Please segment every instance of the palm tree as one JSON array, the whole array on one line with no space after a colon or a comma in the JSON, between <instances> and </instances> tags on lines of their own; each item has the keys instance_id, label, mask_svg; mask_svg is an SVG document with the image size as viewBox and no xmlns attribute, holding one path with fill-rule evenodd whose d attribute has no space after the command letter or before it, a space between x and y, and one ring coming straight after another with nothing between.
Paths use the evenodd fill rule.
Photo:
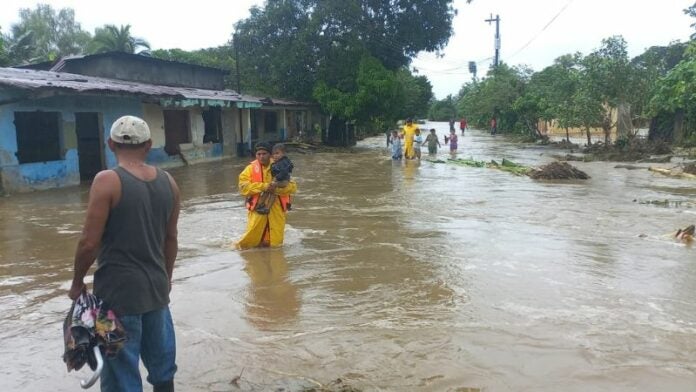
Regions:
<instances>
[{"instance_id":1,"label":"palm tree","mask_svg":"<svg viewBox=\"0 0 696 392\"><path fill-rule=\"evenodd\" d=\"M122 25L119 27L107 23L103 28L97 28L89 48L91 53L100 53L112 51L116 51L141 54L149 51L150 45L146 40L137 37L133 37L130 32L131 25Z\"/></svg>"},{"instance_id":2,"label":"palm tree","mask_svg":"<svg viewBox=\"0 0 696 392\"><path fill-rule=\"evenodd\" d=\"M7 41L6 40L7 45L6 50L7 55L13 65L26 64L43 60L42 58L36 55L35 35L33 30L29 30L19 35L6 37Z\"/></svg>"}]
</instances>

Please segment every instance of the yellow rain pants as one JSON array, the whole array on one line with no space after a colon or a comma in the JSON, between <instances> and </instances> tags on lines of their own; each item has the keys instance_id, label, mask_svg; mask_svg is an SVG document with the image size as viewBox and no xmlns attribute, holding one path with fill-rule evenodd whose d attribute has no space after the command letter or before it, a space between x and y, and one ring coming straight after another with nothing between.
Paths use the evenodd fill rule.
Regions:
<instances>
[{"instance_id":1,"label":"yellow rain pants","mask_svg":"<svg viewBox=\"0 0 696 392\"><path fill-rule=\"evenodd\" d=\"M240 240L236 243L236 249L245 249L266 246L276 247L283 245L286 219L286 213L283 209L280 202L277 199L273 204L268 215L259 214L253 211L248 211L247 224L246 231ZM247 197L261 193L267 189L272 180L270 168L271 165L263 166L263 182L252 182L251 178L252 170L252 166L250 163L242 172L239 176L239 188L241 195ZM274 193L277 195L288 195L293 194L297 191L297 186L295 182L291 180L287 186L282 188L276 188Z\"/></svg>"},{"instance_id":2,"label":"yellow rain pants","mask_svg":"<svg viewBox=\"0 0 696 392\"><path fill-rule=\"evenodd\" d=\"M413 140L415 135L415 131L419 127L415 124L410 124L412 125L405 124L402 131L404 142L404 157L407 159L411 159L415 157L415 154L413 146Z\"/></svg>"}]
</instances>

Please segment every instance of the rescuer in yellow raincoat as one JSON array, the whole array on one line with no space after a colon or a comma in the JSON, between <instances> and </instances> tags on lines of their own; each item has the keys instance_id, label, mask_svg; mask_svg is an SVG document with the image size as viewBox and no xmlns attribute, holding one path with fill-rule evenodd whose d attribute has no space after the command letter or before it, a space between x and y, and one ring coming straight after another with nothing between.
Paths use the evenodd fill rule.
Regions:
<instances>
[{"instance_id":1,"label":"rescuer in yellow raincoat","mask_svg":"<svg viewBox=\"0 0 696 392\"><path fill-rule=\"evenodd\" d=\"M415 131L418 127L417 125L413 124L413 120L410 118L408 118L405 125L404 125L402 133L404 141L404 155L405 159L414 159L415 155L413 144L414 139Z\"/></svg>"},{"instance_id":2,"label":"rescuer in yellow raincoat","mask_svg":"<svg viewBox=\"0 0 696 392\"><path fill-rule=\"evenodd\" d=\"M239 188L241 195L246 196L246 206L248 210L248 218L246 231L236 245L237 249L245 249L257 247L275 247L283 244L287 210L290 200L290 195L296 193L297 185L292 179L285 185L274 182L271 173L271 146L267 143L258 143L255 149L257 158L247 166L239 176ZM271 192L278 196L272 205L268 214L260 214L254 210L262 192Z\"/></svg>"}]
</instances>

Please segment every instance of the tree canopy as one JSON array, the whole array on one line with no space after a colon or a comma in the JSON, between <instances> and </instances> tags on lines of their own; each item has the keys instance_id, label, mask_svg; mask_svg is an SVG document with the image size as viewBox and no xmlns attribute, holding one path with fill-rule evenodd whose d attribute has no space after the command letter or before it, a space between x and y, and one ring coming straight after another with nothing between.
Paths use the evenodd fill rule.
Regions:
<instances>
[{"instance_id":1,"label":"tree canopy","mask_svg":"<svg viewBox=\"0 0 696 392\"><path fill-rule=\"evenodd\" d=\"M150 52L147 40L132 35L130 25L107 24L96 29L93 36L81 28L72 9L54 10L50 5L40 4L33 9L21 9L19 22L0 41L0 65L13 65L44 61L53 61L64 55L118 51L129 53L147 53L155 57L230 70L226 86L236 89L236 65L241 69L241 90L246 93L318 102L326 109L360 126L388 127L394 119L412 116L425 116L433 96L432 86L426 77L414 75L409 69L411 58L421 51L437 51L444 48L452 32L452 20L456 13L451 0L362 0L268 0L261 6L251 8L249 17L237 23L236 32L228 44L217 47L188 51L177 49L161 49ZM240 57L237 65L237 51Z\"/></svg>"},{"instance_id":2,"label":"tree canopy","mask_svg":"<svg viewBox=\"0 0 696 392\"><path fill-rule=\"evenodd\" d=\"M316 99L327 110L362 124L399 117L404 113L404 105L413 111L417 107L425 107L432 94L431 85L407 72L411 57L421 51L436 51L444 48L451 34L452 19L456 12L450 0L405 0L397 2L386 0L361 0L351 1L329 0L268 0L262 8L252 7L249 18L237 23L234 43L239 48L242 73L247 85L242 87L256 93L285 96L302 100ZM375 92L379 98L391 97L402 102L402 106L367 98L366 91ZM367 82L366 74L379 76L379 83ZM393 93L404 86L413 89L400 94ZM339 111L340 105L347 105Z\"/></svg>"},{"instance_id":3,"label":"tree canopy","mask_svg":"<svg viewBox=\"0 0 696 392\"><path fill-rule=\"evenodd\" d=\"M5 66L9 65L10 61L9 57L8 56L6 45L6 38L4 37L0 27L0 66L4 67Z\"/></svg>"},{"instance_id":4,"label":"tree canopy","mask_svg":"<svg viewBox=\"0 0 696 392\"><path fill-rule=\"evenodd\" d=\"M48 4L38 4L35 9L25 8L19 10L19 22L11 26L10 30L11 34L3 38L7 41L7 51L14 64L55 60L62 56L77 54L81 53L91 38L90 34L82 29L80 23L76 22L74 10L68 8L64 8L57 11Z\"/></svg>"},{"instance_id":5,"label":"tree canopy","mask_svg":"<svg viewBox=\"0 0 696 392\"><path fill-rule=\"evenodd\" d=\"M105 52L116 51L134 54L149 51L150 45L146 40L132 35L130 31L131 25L124 25L118 26L111 24L107 24L100 28L96 28L94 36L88 47L89 53L101 53Z\"/></svg>"},{"instance_id":6,"label":"tree canopy","mask_svg":"<svg viewBox=\"0 0 696 392\"><path fill-rule=\"evenodd\" d=\"M691 105L688 87L693 76L689 71L691 47L685 51L685 44L677 42L663 47L652 47L633 59L628 58L626 41L620 36L613 36L603 40L597 49L584 56L580 53L567 54L557 58L553 64L538 72L520 67L510 67L504 63L495 69L491 69L485 77L464 85L460 92L458 102L459 115L467 117L472 125L485 128L490 117L495 116L498 120L499 130L505 132L521 132L539 136L538 121L553 121L561 128L581 128L585 130L590 144L590 128L603 128L605 136L605 143L609 143L609 132L616 127L619 131L619 139L632 137L636 127L646 127L649 120L659 113L674 113ZM692 123L696 126L696 107L693 107L694 121L686 119L687 129Z\"/></svg>"},{"instance_id":7,"label":"tree canopy","mask_svg":"<svg viewBox=\"0 0 696 392\"><path fill-rule=\"evenodd\" d=\"M449 121L457 117L457 113L456 100L451 96L453 95L448 95L445 99L441 100L437 100L432 103L428 112L428 118L432 121Z\"/></svg>"}]
</instances>

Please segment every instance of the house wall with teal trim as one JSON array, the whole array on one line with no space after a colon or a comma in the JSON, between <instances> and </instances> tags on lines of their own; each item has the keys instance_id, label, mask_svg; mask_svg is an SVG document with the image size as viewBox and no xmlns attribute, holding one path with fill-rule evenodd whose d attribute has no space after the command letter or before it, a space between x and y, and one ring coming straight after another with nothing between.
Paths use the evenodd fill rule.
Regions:
<instances>
[{"instance_id":1,"label":"house wall with teal trim","mask_svg":"<svg viewBox=\"0 0 696 392\"><path fill-rule=\"evenodd\" d=\"M164 121L161 117L162 109L159 105L143 104L138 97L124 97L80 95L57 96L38 99L23 99L21 91L2 90L0 96L0 119L0 192L11 193L78 185L80 181L79 156L75 113L84 112L98 113L101 136L101 152L103 159L103 168L110 168L116 166L116 159L105 142L109 137L110 125L122 115L135 115L146 119L151 128L153 145L147 159L148 163L163 167L181 166L185 163L181 156L176 155L170 156L164 151L165 139ZM37 112L58 112L60 153L59 159L42 162L20 163L17 156L18 142L15 121L15 112ZM191 144L182 147L184 159L189 163L218 159L223 158L223 145L219 143L202 143L202 118L199 109L189 107L188 111L191 118ZM222 121L229 127L234 127L235 121ZM231 114L226 114L230 120L238 118ZM226 139L225 143L236 143L236 140ZM225 132L229 138L235 132ZM235 150L229 147L228 156Z\"/></svg>"},{"instance_id":2,"label":"house wall with teal trim","mask_svg":"<svg viewBox=\"0 0 696 392\"><path fill-rule=\"evenodd\" d=\"M99 113L104 140L106 140L111 123L120 116L125 114L142 115L142 106L138 100L133 98L94 96L61 96L12 102L14 98L21 99L20 92L4 91L0 94L0 100L11 102L0 106L0 181L5 192L27 191L75 185L80 184L80 177L78 161L77 138L75 127L75 112L90 112ZM20 163L17 156L18 149L17 134L15 123L15 112L37 112L58 112L60 154L59 159L44 162ZM114 166L115 159L112 153L102 144L104 161L107 166Z\"/></svg>"}]
</instances>

